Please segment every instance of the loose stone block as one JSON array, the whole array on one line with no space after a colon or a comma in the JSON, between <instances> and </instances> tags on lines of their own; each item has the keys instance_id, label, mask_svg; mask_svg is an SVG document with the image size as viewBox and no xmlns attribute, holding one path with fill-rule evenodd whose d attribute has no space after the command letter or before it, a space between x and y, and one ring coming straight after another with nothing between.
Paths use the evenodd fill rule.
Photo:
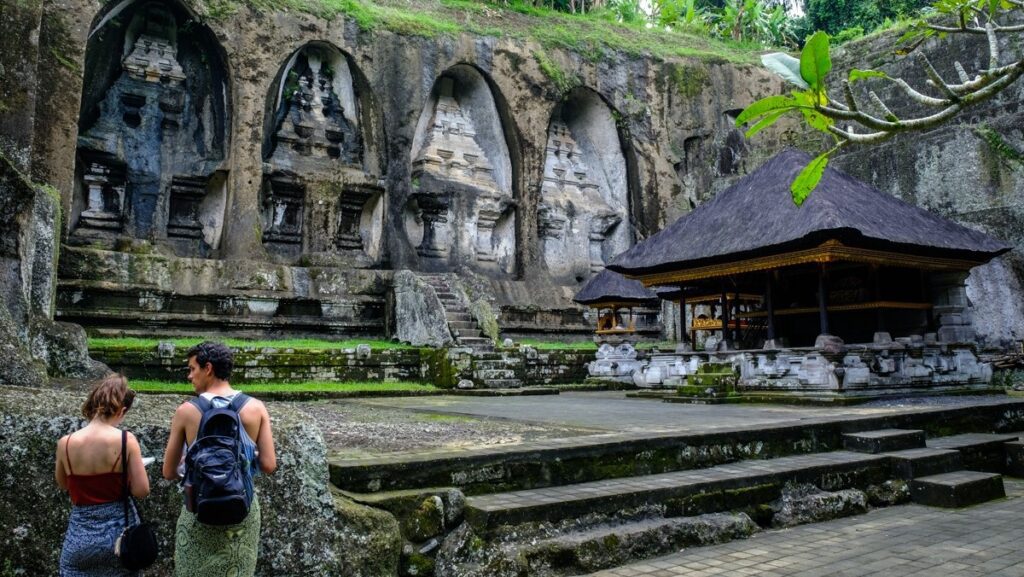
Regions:
<instances>
[{"instance_id":1,"label":"loose stone block","mask_svg":"<svg viewBox=\"0 0 1024 577\"><path fill-rule=\"evenodd\" d=\"M1017 477L1024 477L1024 442L1020 441L1005 442L1006 458L1006 474Z\"/></svg>"},{"instance_id":2,"label":"loose stone block","mask_svg":"<svg viewBox=\"0 0 1024 577\"><path fill-rule=\"evenodd\" d=\"M886 429L874 431L843 434L844 447L848 450L873 454L925 447L925 436L923 430Z\"/></svg>"},{"instance_id":3,"label":"loose stone block","mask_svg":"<svg viewBox=\"0 0 1024 577\"><path fill-rule=\"evenodd\" d=\"M921 449L912 449L889 454L893 462L893 475L897 478L907 480L959 470L962 466L959 452L954 450L945 450L925 448Z\"/></svg>"},{"instance_id":4,"label":"loose stone block","mask_svg":"<svg viewBox=\"0 0 1024 577\"><path fill-rule=\"evenodd\" d=\"M960 471L915 479L911 484L912 500L917 503L930 506L952 508L965 507L1004 497L1005 493L1001 475L997 474L972 471Z\"/></svg>"}]
</instances>

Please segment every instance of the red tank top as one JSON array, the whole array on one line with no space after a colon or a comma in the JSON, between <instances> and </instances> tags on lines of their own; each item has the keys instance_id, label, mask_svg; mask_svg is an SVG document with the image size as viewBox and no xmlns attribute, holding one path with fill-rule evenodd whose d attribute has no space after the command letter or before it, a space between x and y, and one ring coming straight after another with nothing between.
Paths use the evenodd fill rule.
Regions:
<instances>
[{"instance_id":1,"label":"red tank top","mask_svg":"<svg viewBox=\"0 0 1024 577\"><path fill-rule=\"evenodd\" d=\"M116 469L121 459L120 454L115 462L112 472L84 475L77 475L73 473L68 448L70 444L70 435L65 446L69 473L67 481L69 495L73 505L95 505L119 501L123 499L121 472Z\"/></svg>"}]
</instances>

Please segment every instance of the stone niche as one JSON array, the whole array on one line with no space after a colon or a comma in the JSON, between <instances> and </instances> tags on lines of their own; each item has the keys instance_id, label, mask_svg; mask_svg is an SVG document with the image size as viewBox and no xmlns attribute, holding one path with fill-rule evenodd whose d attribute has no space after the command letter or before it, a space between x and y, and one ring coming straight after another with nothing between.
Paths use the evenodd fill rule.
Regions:
<instances>
[{"instance_id":1,"label":"stone niche","mask_svg":"<svg viewBox=\"0 0 1024 577\"><path fill-rule=\"evenodd\" d=\"M297 50L282 67L268 94L264 146L264 175L261 195L263 210L263 242L272 258L280 262L294 263L301 259L310 264L372 266L380 260L385 195L378 176L379 170L373 150L369 149L361 127L367 125L368 87L347 55L328 43L312 42Z\"/></svg>"},{"instance_id":2,"label":"stone niche","mask_svg":"<svg viewBox=\"0 0 1024 577\"><path fill-rule=\"evenodd\" d=\"M88 41L77 145L76 184L71 210L68 243L115 247L130 239L153 241L180 256L209 256L219 247L227 195L224 165L228 143L229 94L222 51L211 32L175 2L138 2L102 16Z\"/></svg>"},{"instance_id":3,"label":"stone niche","mask_svg":"<svg viewBox=\"0 0 1024 577\"><path fill-rule=\"evenodd\" d=\"M629 196L626 161L616 124L608 106L594 92L581 90L555 109L549 126L540 204L538 208L538 229L544 261L552 277L561 282L580 283L601 270L609 260L632 245L634 237L629 216Z\"/></svg>"},{"instance_id":4,"label":"stone niche","mask_svg":"<svg viewBox=\"0 0 1024 577\"><path fill-rule=\"evenodd\" d=\"M512 163L506 138L493 94L485 78L474 67L459 65L448 70L437 80L419 121L412 149L411 190L403 206L403 229L418 258L420 269L435 271L458 270L465 267L492 277L503 278L514 277L517 272L517 205L512 183Z\"/></svg>"}]
</instances>

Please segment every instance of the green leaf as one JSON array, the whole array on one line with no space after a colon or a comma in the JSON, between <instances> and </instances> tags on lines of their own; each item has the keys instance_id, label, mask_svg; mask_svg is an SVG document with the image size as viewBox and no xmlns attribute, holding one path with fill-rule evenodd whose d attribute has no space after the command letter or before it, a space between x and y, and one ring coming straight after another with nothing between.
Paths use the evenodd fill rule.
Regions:
<instances>
[{"instance_id":1,"label":"green leaf","mask_svg":"<svg viewBox=\"0 0 1024 577\"><path fill-rule=\"evenodd\" d=\"M801 54L800 63L801 77L811 88L819 92L824 90L825 78L832 68L829 52L829 35L821 30L813 34L806 42Z\"/></svg>"},{"instance_id":2,"label":"green leaf","mask_svg":"<svg viewBox=\"0 0 1024 577\"><path fill-rule=\"evenodd\" d=\"M810 87L802 77L800 70L800 60L788 54L776 52L764 55L761 58L763 65L780 76L787 81L800 87L805 89Z\"/></svg>"},{"instance_id":3,"label":"green leaf","mask_svg":"<svg viewBox=\"0 0 1024 577\"><path fill-rule=\"evenodd\" d=\"M827 117L813 109L806 108L802 108L801 111L808 125L816 130L831 134L828 128L834 124L833 119Z\"/></svg>"},{"instance_id":4,"label":"green leaf","mask_svg":"<svg viewBox=\"0 0 1024 577\"><path fill-rule=\"evenodd\" d=\"M820 155L812 160L798 175L791 185L791 190L793 201L797 206L801 206L806 199L817 186L821 179L828 162L831 151Z\"/></svg>"},{"instance_id":5,"label":"green leaf","mask_svg":"<svg viewBox=\"0 0 1024 577\"><path fill-rule=\"evenodd\" d=\"M760 131L774 123L780 117L792 109L781 109L767 114L745 133L746 138L750 138Z\"/></svg>"},{"instance_id":6,"label":"green leaf","mask_svg":"<svg viewBox=\"0 0 1024 577\"><path fill-rule=\"evenodd\" d=\"M848 78L851 83L868 78L888 78L887 74L881 71L873 70L869 70L851 69Z\"/></svg>"},{"instance_id":7,"label":"green leaf","mask_svg":"<svg viewBox=\"0 0 1024 577\"><path fill-rule=\"evenodd\" d=\"M744 125L751 120L761 116L781 109L788 110L795 108L799 104L792 97L781 95L764 98L755 102L741 112L735 122L737 127Z\"/></svg>"}]
</instances>

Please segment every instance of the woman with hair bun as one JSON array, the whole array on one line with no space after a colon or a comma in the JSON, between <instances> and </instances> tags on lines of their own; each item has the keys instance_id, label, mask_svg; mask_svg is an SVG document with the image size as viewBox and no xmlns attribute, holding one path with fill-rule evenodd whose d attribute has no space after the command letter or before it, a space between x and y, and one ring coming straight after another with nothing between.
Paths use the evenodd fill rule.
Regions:
<instances>
[{"instance_id":1,"label":"woman with hair bun","mask_svg":"<svg viewBox=\"0 0 1024 577\"><path fill-rule=\"evenodd\" d=\"M73 506L60 558L59 577L123 577L140 575L139 571L130 571L124 568L114 553L114 545L124 528L122 467L127 466L129 491L136 498L146 497L150 491L149 481L142 459L139 443L133 434L127 433L126 455L122 455L122 433L119 427L134 400L135 392L127 387L127 380L123 375L110 374L92 388L82 408L82 414L88 422L86 426L58 440L55 479L60 488L69 493Z\"/></svg>"}]
</instances>

